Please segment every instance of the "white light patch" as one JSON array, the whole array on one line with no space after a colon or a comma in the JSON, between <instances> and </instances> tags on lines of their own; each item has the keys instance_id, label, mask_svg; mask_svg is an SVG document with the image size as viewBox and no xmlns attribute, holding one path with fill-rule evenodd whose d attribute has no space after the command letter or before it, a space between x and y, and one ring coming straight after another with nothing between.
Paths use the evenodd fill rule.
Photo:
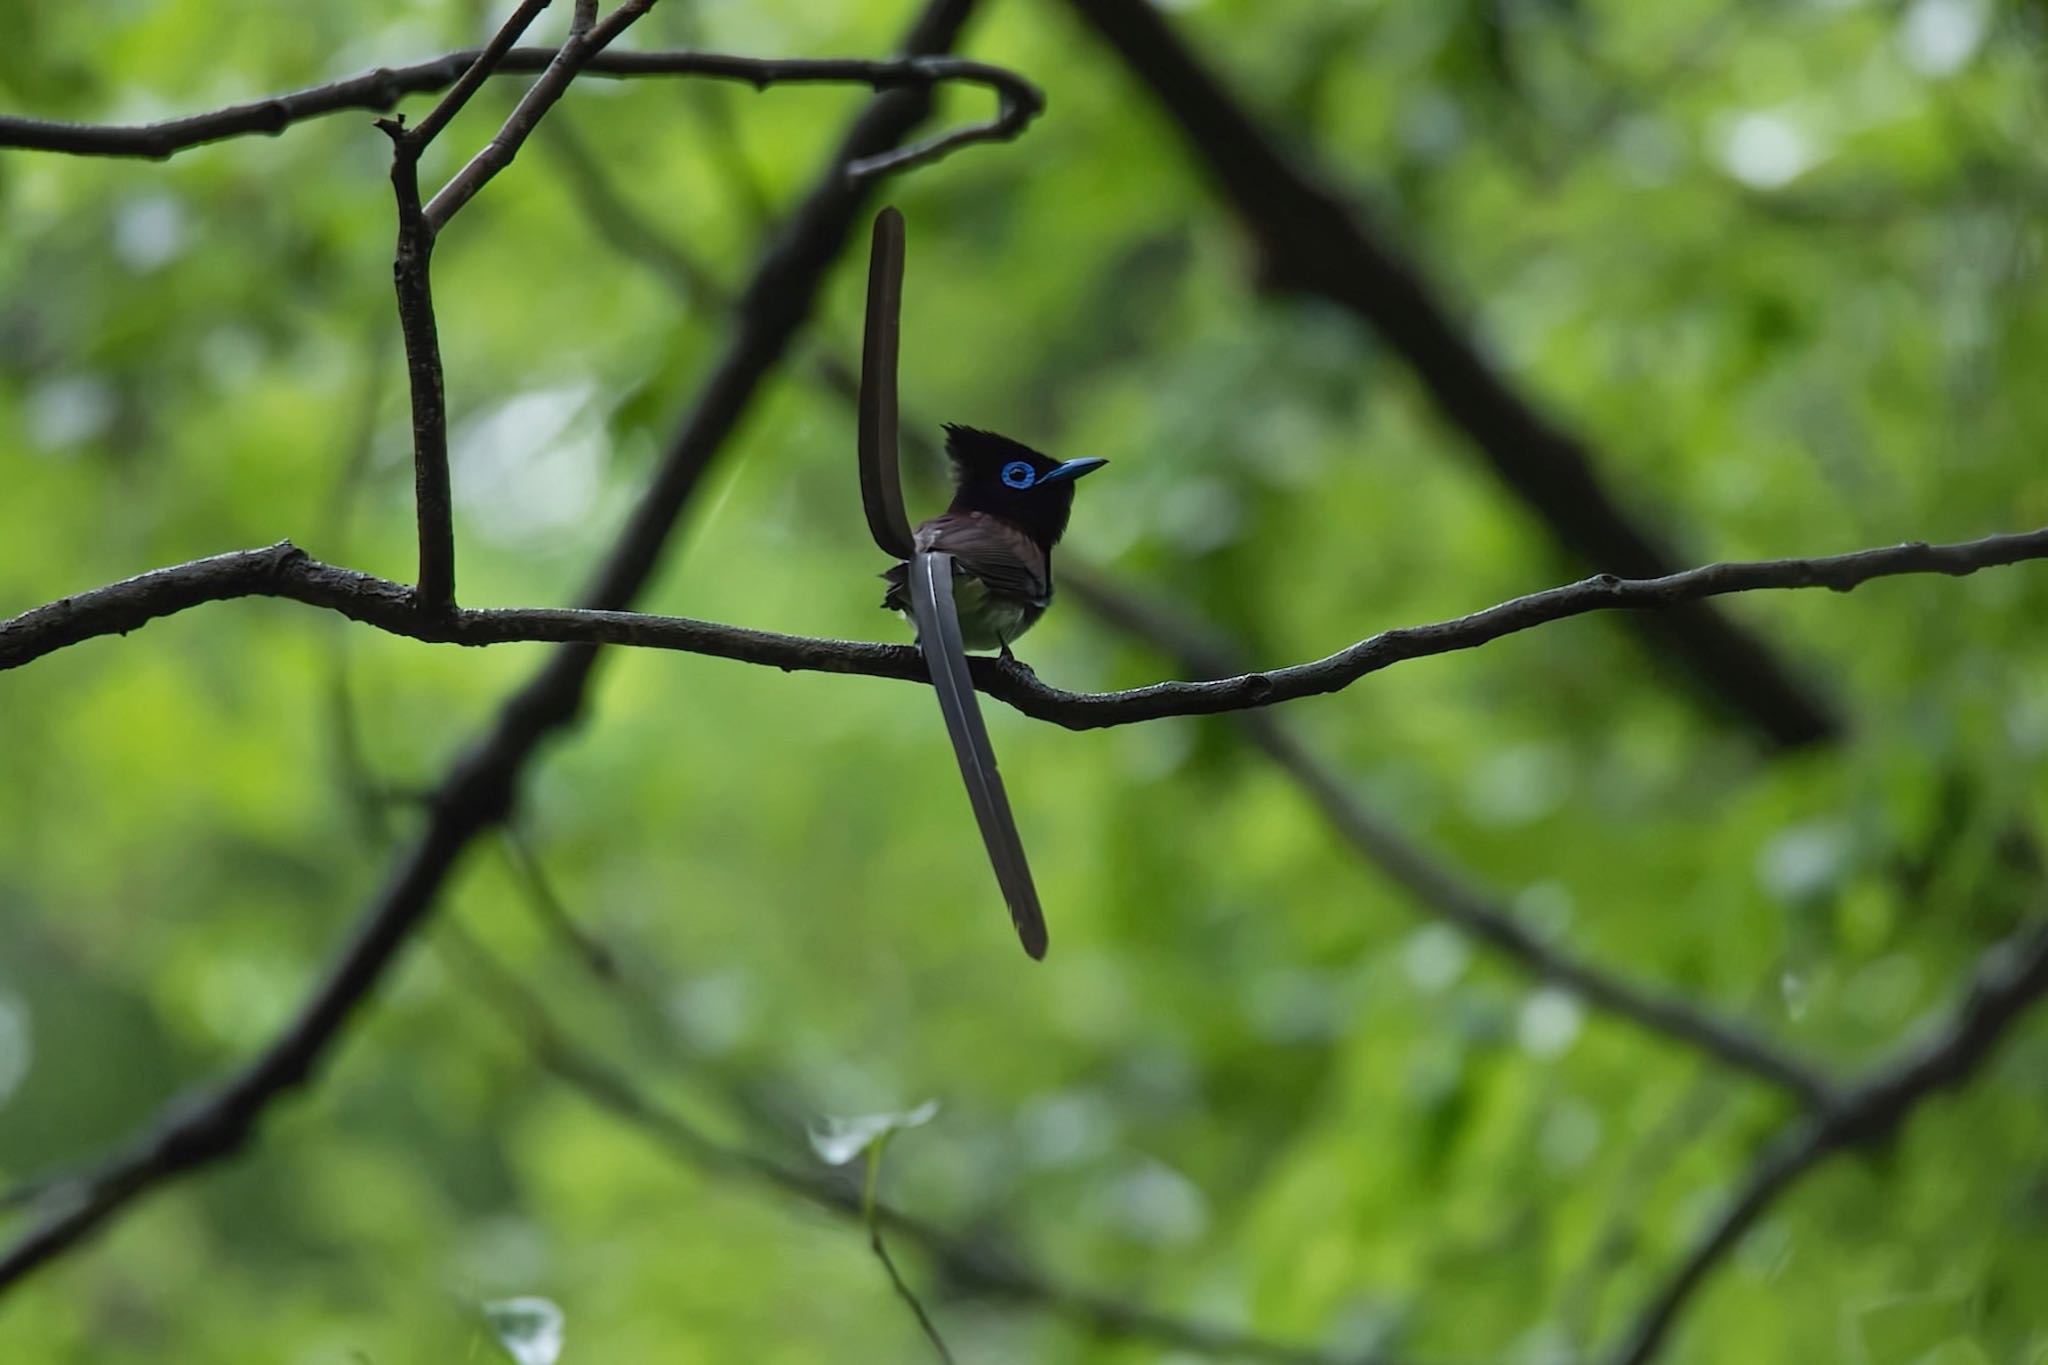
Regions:
<instances>
[{"instance_id":1,"label":"white light patch","mask_svg":"<svg viewBox=\"0 0 2048 1365\"><path fill-rule=\"evenodd\" d=\"M1820 159L1812 137L1786 117L1771 112L1752 112L1732 119L1719 140L1719 158L1730 174L1746 185L1759 189L1775 189L1789 183Z\"/></svg>"},{"instance_id":2,"label":"white light patch","mask_svg":"<svg viewBox=\"0 0 2048 1365\"><path fill-rule=\"evenodd\" d=\"M1111 1196L1111 1205L1123 1230L1136 1240L1155 1246L1185 1246L1199 1239L1210 1223L1207 1202L1199 1188L1178 1172L1155 1160L1147 1159L1118 1182Z\"/></svg>"},{"instance_id":3,"label":"white light patch","mask_svg":"<svg viewBox=\"0 0 2048 1365\"><path fill-rule=\"evenodd\" d=\"M1945 77L1961 69L1979 50L1988 28L1988 7L1980 0L1915 0L1903 13L1895 38L1902 60L1918 74L1931 78Z\"/></svg>"},{"instance_id":4,"label":"white light patch","mask_svg":"<svg viewBox=\"0 0 2048 1365\"><path fill-rule=\"evenodd\" d=\"M182 254L187 243L186 214L179 200L167 195L153 195L128 200L119 207L114 217L112 246L116 256L132 273L141 274L151 272Z\"/></svg>"},{"instance_id":5,"label":"white light patch","mask_svg":"<svg viewBox=\"0 0 2048 1365\"><path fill-rule=\"evenodd\" d=\"M1546 1060L1560 1056L1572 1046L1582 1030L1584 1009L1575 996L1555 988L1545 987L1532 992L1524 1001L1517 1019L1517 1038L1521 1047L1532 1056Z\"/></svg>"},{"instance_id":6,"label":"white light patch","mask_svg":"<svg viewBox=\"0 0 2048 1365\"><path fill-rule=\"evenodd\" d=\"M1465 972L1471 956L1469 947L1457 932L1442 924L1431 924L1418 929L1410 935L1401 949L1400 958L1403 970L1413 985L1426 992L1437 993L1454 984Z\"/></svg>"},{"instance_id":7,"label":"white light patch","mask_svg":"<svg viewBox=\"0 0 2048 1365\"><path fill-rule=\"evenodd\" d=\"M520 545L578 524L593 515L602 487L608 446L591 410L594 386L581 385L523 393L462 423L450 443L455 497L477 534L498 544Z\"/></svg>"},{"instance_id":8,"label":"white light patch","mask_svg":"<svg viewBox=\"0 0 2048 1365\"><path fill-rule=\"evenodd\" d=\"M11 991L0 990L0 1109L5 1107L28 1074L33 1056L30 1016L25 1002Z\"/></svg>"},{"instance_id":9,"label":"white light patch","mask_svg":"<svg viewBox=\"0 0 2048 1365\"><path fill-rule=\"evenodd\" d=\"M90 442L105 433L115 417L116 395L109 383L89 375L75 375L39 384L29 395L25 406L30 439L40 449L50 453L65 451Z\"/></svg>"}]
</instances>

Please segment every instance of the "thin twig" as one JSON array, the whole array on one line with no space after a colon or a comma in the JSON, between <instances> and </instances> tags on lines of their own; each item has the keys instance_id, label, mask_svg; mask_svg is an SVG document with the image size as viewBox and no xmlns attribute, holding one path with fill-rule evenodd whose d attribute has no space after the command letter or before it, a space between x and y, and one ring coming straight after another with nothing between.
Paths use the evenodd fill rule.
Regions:
<instances>
[{"instance_id":1,"label":"thin twig","mask_svg":"<svg viewBox=\"0 0 2048 1365\"><path fill-rule=\"evenodd\" d=\"M493 73L532 21L551 4L553 0L523 0L518 8L486 45L440 101L407 135L420 149L430 144L439 133L461 110L472 96ZM584 1L579 0L579 15Z\"/></svg>"},{"instance_id":2,"label":"thin twig","mask_svg":"<svg viewBox=\"0 0 2048 1365\"><path fill-rule=\"evenodd\" d=\"M49 1264L161 1185L233 1155L250 1141L271 1104L312 1077L420 924L430 916L442 888L475 836L502 821L514 803L523 774L546 739L573 723L583 704L599 651L585 642L560 650L502 708L494 726L455 763L433 795L427 821L312 992L261 1053L223 1083L166 1106L145 1131L104 1159L46 1187L29 1228L0 1254L0 1293ZM928 90L891 92L864 110L779 238L764 251L726 344L630 519L584 592L584 603L601 611L621 609L642 591L687 503L766 376L784 354L863 210L863 198L848 186L845 166L896 144L930 109ZM909 50L927 52L951 45L970 10L970 0L932 0L910 31ZM298 552L284 548L255 552L265 578L285 573ZM369 579L381 599L421 621L404 586ZM221 562L199 578L216 582Z\"/></svg>"},{"instance_id":3,"label":"thin twig","mask_svg":"<svg viewBox=\"0 0 2048 1365\"><path fill-rule=\"evenodd\" d=\"M912 1311L920 1328L944 1365L954 1365L954 1357L929 1314L915 1293L904 1279L887 1249L879 1221L870 1225L870 1247L883 1265L897 1294Z\"/></svg>"},{"instance_id":4,"label":"thin twig","mask_svg":"<svg viewBox=\"0 0 2048 1365\"><path fill-rule=\"evenodd\" d=\"M596 979L614 987L622 980L619 959L608 946L582 926L564 903L517 821L505 823L500 830L502 846L520 884L527 893L525 899L544 928L568 948L575 959Z\"/></svg>"},{"instance_id":5,"label":"thin twig","mask_svg":"<svg viewBox=\"0 0 2048 1365\"><path fill-rule=\"evenodd\" d=\"M861 1216L868 1229L870 1248L884 1268L896 1294L907 1306L943 1365L954 1365L954 1359L934 1320L898 1268L886 1245L879 1215L878 1189L882 1160L890 1135L885 1134L872 1142L864 1154L866 1170L861 1202Z\"/></svg>"},{"instance_id":6,"label":"thin twig","mask_svg":"<svg viewBox=\"0 0 2048 1365\"><path fill-rule=\"evenodd\" d=\"M522 144L587 63L654 6L655 0L624 0L608 16L584 32L573 33L505 120L498 133L425 205L425 219L430 229L438 233L465 204L513 160Z\"/></svg>"},{"instance_id":7,"label":"thin twig","mask_svg":"<svg viewBox=\"0 0 2048 1365\"><path fill-rule=\"evenodd\" d=\"M1682 1312L1709 1276L1764 1213L1805 1173L1836 1153L1881 1142L1899 1130L1923 1102L1941 1090L1959 1088L1981 1068L2008 1030L2048 993L2048 918L2034 921L1987 951L1977 964L1967 988L1946 1025L1901 1048L1860 1083L1845 1090L1832 1110L1795 1121L1764 1147L1741 1186L1649 1300L1610 1358L1614 1365L1644 1365L1656 1355Z\"/></svg>"},{"instance_id":8,"label":"thin twig","mask_svg":"<svg viewBox=\"0 0 2048 1365\"><path fill-rule=\"evenodd\" d=\"M357 76L183 118L143 125L91 124L0 114L0 147L71 154L161 160L200 145L248 135L275 135L300 122L348 110L388 111L404 96L443 90L474 65L483 49L465 49L402 67L380 68ZM783 84L856 84L876 89L927 88L942 82L980 84L996 92L1003 115L957 143L1013 139L1044 106L1043 93L1019 73L983 62L939 55L890 58L766 58L696 51L602 52L584 64L586 78L702 77L744 83L760 90ZM493 70L493 76L544 72L557 56L559 48L513 48Z\"/></svg>"},{"instance_id":9,"label":"thin twig","mask_svg":"<svg viewBox=\"0 0 2048 1365\"><path fill-rule=\"evenodd\" d=\"M542 608L467 609L433 621L416 616L404 585L316 561L287 542L167 567L32 609L0 623L0 672L94 637L123 633L205 602L247 597L287 598L332 610L390 633L427 641L479 646L518 641L628 645L705 655L778 668L909 680L923 677L913 647L782 634L685 618L602 609ZM2048 558L2048 529L1936 545L1916 541L1823 557L1712 564L1648 581L1602 575L1527 595L1464 616L1379 633L1316 661L1205 681L1169 681L1121 691L1084 694L1049 686L1024 666L980 657L970 662L978 689L1036 718L1081 731L1176 716L1218 714L1333 693L1402 661L1471 649L1545 624L1600 611L1653 609L1736 592L1825 588L1844 593L1875 579L1918 574L1965 576L1989 568Z\"/></svg>"}]
</instances>

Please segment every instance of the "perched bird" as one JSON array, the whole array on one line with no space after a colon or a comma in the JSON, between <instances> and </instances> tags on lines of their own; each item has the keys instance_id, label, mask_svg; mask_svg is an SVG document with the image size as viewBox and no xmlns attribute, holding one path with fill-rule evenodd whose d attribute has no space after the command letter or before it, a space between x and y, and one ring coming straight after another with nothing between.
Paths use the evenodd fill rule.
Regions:
<instances>
[{"instance_id":1,"label":"perched bird","mask_svg":"<svg viewBox=\"0 0 2048 1365\"><path fill-rule=\"evenodd\" d=\"M947 426L947 452L955 473L955 494L946 511L909 533L909 558L884 572L889 586L882 606L903 613L915 626L980 832L1021 942L1033 959L1044 958L1048 943L1044 917L976 697L964 650L997 649L1009 659L1011 643L1031 628L1054 595L1051 555L1070 519L1075 479L1107 463L1093 458L1059 462L1008 438L967 426ZM876 511L883 500L872 497L868 504L878 543L902 542L901 512ZM863 458L864 488L887 488L880 459Z\"/></svg>"},{"instance_id":2,"label":"perched bird","mask_svg":"<svg viewBox=\"0 0 2048 1365\"><path fill-rule=\"evenodd\" d=\"M1035 623L1053 598L1052 551L1067 527L1074 496L1073 481L1108 462L1095 457L1059 462L1009 438L975 428L947 424L946 452L954 472L955 492L947 511L919 525L913 536L916 551L952 555L953 595L963 644L967 649L996 650L1010 658L1010 645ZM915 626L910 590L911 563L899 562L883 574L889 586L882 606L903 613Z\"/></svg>"}]
</instances>

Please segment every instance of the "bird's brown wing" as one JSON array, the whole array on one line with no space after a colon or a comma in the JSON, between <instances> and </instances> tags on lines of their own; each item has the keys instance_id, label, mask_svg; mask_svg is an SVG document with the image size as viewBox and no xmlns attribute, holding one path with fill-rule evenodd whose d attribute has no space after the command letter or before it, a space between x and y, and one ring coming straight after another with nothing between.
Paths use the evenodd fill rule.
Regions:
<instances>
[{"instance_id":1,"label":"bird's brown wing","mask_svg":"<svg viewBox=\"0 0 2048 1365\"><path fill-rule=\"evenodd\" d=\"M949 553L961 568L981 579L993 591L1043 608L1050 600L1052 590L1049 555L1026 532L1006 521L983 513L950 511L921 525L915 536L917 549Z\"/></svg>"}]
</instances>

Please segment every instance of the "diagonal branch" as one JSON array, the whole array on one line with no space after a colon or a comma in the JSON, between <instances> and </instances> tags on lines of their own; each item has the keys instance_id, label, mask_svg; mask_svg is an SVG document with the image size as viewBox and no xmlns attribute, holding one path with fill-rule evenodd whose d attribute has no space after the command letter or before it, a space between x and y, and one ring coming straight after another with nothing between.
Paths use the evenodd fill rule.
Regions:
<instances>
[{"instance_id":1,"label":"diagonal branch","mask_svg":"<svg viewBox=\"0 0 2048 1365\"><path fill-rule=\"evenodd\" d=\"M920 165L971 142L1013 140L1044 107L1044 97L1034 84L1006 68L952 56L921 54L892 58L778 59L693 51L601 52L584 62L583 75L614 78L701 77L745 83L761 90L779 84L855 84L875 89L927 89L944 82L984 85L998 96L997 116L895 152L880 151L849 163L849 174L859 179L876 172L874 157L883 158L882 170L907 168L890 156L910 156ZM96 125L0 114L0 146L77 155L165 159L190 148L226 139L257 134L275 135L300 122L347 110L388 111L404 96L445 89L475 67L484 50L467 49L403 67L378 69L357 76L180 119L144 125ZM544 73L560 54L558 48L524 47L507 51L491 75Z\"/></svg>"},{"instance_id":2,"label":"diagonal branch","mask_svg":"<svg viewBox=\"0 0 2048 1365\"><path fill-rule=\"evenodd\" d=\"M1959 1088L1974 1077L2009 1030L2048 993L2048 918L2030 923L1982 955L1962 999L1945 1026L1899 1049L1893 1059L1841 1094L1833 1109L1793 1123L1763 1149L1740 1187L1653 1296L1611 1356L1613 1365L1643 1365L1655 1357L1682 1312L1710 1275L1765 1212L1807 1172L1835 1154L1883 1141L1898 1132L1921 1104L1943 1090Z\"/></svg>"},{"instance_id":3,"label":"diagonal branch","mask_svg":"<svg viewBox=\"0 0 2048 1365\"><path fill-rule=\"evenodd\" d=\"M1410 366L1446 421L1465 435L1504 484L1534 512L1566 551L1591 567L1645 579L1670 575L1680 562L1660 535L1626 509L1601 477L1588 444L1545 414L1495 367L1460 327L1417 263L1404 257L1308 156L1287 153L1225 83L1190 49L1159 9L1144 0L1067 0L1161 103L1193 154L1259 246L1271 284L1325 298L1367 323ZM1708 691L1776 744L1795 745L1826 739L1842 727L1832 707L1759 639L1712 609L1689 605L1641 623L1661 650L1679 657Z\"/></svg>"},{"instance_id":4,"label":"diagonal branch","mask_svg":"<svg viewBox=\"0 0 2048 1365\"><path fill-rule=\"evenodd\" d=\"M548 1075L693 1169L738 1176L853 1222L864 1218L859 1189L835 1172L805 1170L762 1154L759 1142L741 1146L719 1143L674 1109L654 1099L634 1078L568 1038L540 999L451 921L436 938L464 979ZM1193 1354L1282 1365L1355 1365L1357 1356L1286 1343L1159 1313L1071 1283L1062 1283L1024 1265L984 1232L967 1239L887 1205L876 1206L876 1225L917 1245L935 1264L941 1278L964 1292L1054 1312L1109 1336L1154 1342Z\"/></svg>"},{"instance_id":5,"label":"diagonal branch","mask_svg":"<svg viewBox=\"0 0 2048 1365\"><path fill-rule=\"evenodd\" d=\"M425 205L425 219L430 230L437 232L498 173L511 164L525 140L548 111L558 101L584 66L649 10L657 0L623 0L613 12L587 30L574 31L532 86L527 90L495 136Z\"/></svg>"},{"instance_id":6,"label":"diagonal branch","mask_svg":"<svg viewBox=\"0 0 2048 1365\"><path fill-rule=\"evenodd\" d=\"M523 0L518 8L480 52L439 102L410 132L410 139L422 149L433 141L505 59L506 55L540 12L551 4L553 0Z\"/></svg>"},{"instance_id":7,"label":"diagonal branch","mask_svg":"<svg viewBox=\"0 0 2048 1365\"><path fill-rule=\"evenodd\" d=\"M269 1105L310 1079L421 923L473 838L506 817L523 776L545 740L574 721L585 703L598 651L586 643L563 647L501 710L494 726L453 766L430 800L427 822L320 981L268 1046L228 1081L167 1106L147 1131L94 1167L47 1187L33 1205L34 1223L0 1255L0 1293L66 1252L156 1187L238 1152L253 1136ZM894 146L930 109L929 90L907 90L880 97L861 114L813 189L760 259L726 345L640 502L583 596L593 610L621 608L646 586L682 511L770 370L777 364L809 312L862 209L862 195L847 182L846 165ZM969 12L971 0L932 0L911 30L907 47L923 53L951 46ZM283 550L257 553L280 565L292 557Z\"/></svg>"},{"instance_id":8,"label":"diagonal branch","mask_svg":"<svg viewBox=\"0 0 2048 1365\"><path fill-rule=\"evenodd\" d=\"M1588 1003L1783 1090L1809 1109L1825 1109L1831 1104L1831 1086L1824 1074L1733 1020L1724 1019L1674 993L1659 992L1577 958L1523 925L1505 903L1443 862L1361 803L1338 774L1310 751L1275 716L1259 710L1234 717L1255 743L1302 788L1335 830L1431 914L1448 922L1524 971L1568 989ZM1181 619L1112 585L1080 566L1069 564L1065 574L1070 591L1099 618L1181 660L1192 672L1228 671L1232 650L1205 627Z\"/></svg>"},{"instance_id":9,"label":"diagonal branch","mask_svg":"<svg viewBox=\"0 0 2048 1365\"><path fill-rule=\"evenodd\" d=\"M784 669L914 680L922 677L917 652L909 646L788 635L691 619L595 608L469 609L431 620L413 613L405 586L317 561L285 541L272 547L233 552L155 571L41 606L0 623L0 672L86 640L129 631L206 602L256 596L285 598L332 610L387 632L426 641L479 646L519 641L627 645L705 655ZM1605 610L1660 610L1679 603L1736 592L1825 588L1844 593L1875 579L1918 574L1966 576L1988 568L2048 559L2048 529L1942 544L1915 542L1824 557L1713 564L1652 580L1623 580L1606 574L1531 594L1457 618L1380 632L1319 660L1207 681L1168 681L1116 692L1079 693L1044 684L1028 667L980 657L969 661L977 688L1035 718L1083 731L1176 716L1221 714L1332 693L1402 661L1470 650L1528 629Z\"/></svg>"}]
</instances>

